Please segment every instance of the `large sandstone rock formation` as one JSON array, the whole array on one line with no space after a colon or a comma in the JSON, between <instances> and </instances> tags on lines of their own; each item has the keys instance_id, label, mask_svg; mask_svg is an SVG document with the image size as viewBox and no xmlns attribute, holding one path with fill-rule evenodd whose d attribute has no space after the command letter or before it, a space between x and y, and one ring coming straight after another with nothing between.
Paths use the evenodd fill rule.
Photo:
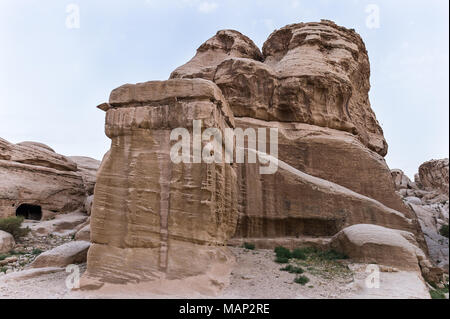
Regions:
<instances>
[{"instance_id":1,"label":"large sandstone rock formation","mask_svg":"<svg viewBox=\"0 0 450 319\"><path fill-rule=\"evenodd\" d=\"M49 147L43 144L34 142L25 142L17 144L13 144L0 138L0 191L2 195L0 199L0 218L13 216L18 213L33 219L44 219L52 217L59 213L65 213L84 208L85 197L92 194L95 177L95 165L99 165L99 161L84 158L85 165L78 166L76 162L69 158L56 153Z\"/></svg>"},{"instance_id":2,"label":"large sandstone rock formation","mask_svg":"<svg viewBox=\"0 0 450 319\"><path fill-rule=\"evenodd\" d=\"M367 238L371 245L384 244L385 250L374 250L369 259L382 262L397 259L409 269L428 271L432 266L426 260L427 247L415 213L396 192L390 171L383 157L387 152L387 144L368 99L370 68L366 49L359 35L330 21L290 25L275 31L264 44L262 53L250 39L235 30L220 31L201 46L192 60L175 70L168 81L127 84L112 91L109 102L98 107L107 112L105 130L112 143L99 171L91 217L91 239L93 243L89 251L86 287L93 283L117 283L205 276L217 284L225 282L219 274L226 275L231 258L224 245L230 243L254 242L268 248L281 241L291 246L314 242L328 248L337 234L347 234L351 226L368 224L376 235ZM182 126L192 133L192 121L201 119L205 128L278 128L278 169L275 174L261 175L258 163L212 164L201 163L191 164L170 162L170 130ZM406 244L389 252L389 237L394 233L411 235L415 248ZM345 250L350 244L335 245ZM263 153L262 158L277 161Z\"/></svg>"},{"instance_id":3,"label":"large sandstone rock formation","mask_svg":"<svg viewBox=\"0 0 450 319\"><path fill-rule=\"evenodd\" d=\"M226 241L235 231L237 216L237 179L235 169L229 164L204 163L174 164L170 157L170 135L173 128L184 127L192 132L193 119L202 120L204 128L213 127L223 129L234 126L233 116L218 87L212 82L201 79L178 79L161 82L157 81L120 87L112 92L106 114L106 134L112 140L111 149L104 159L99 171L91 215L91 239L93 243L89 251L86 280L91 277L100 278L102 282L119 283L161 279L177 279L195 276L211 276L211 281L220 286L220 273L228 274L233 258L225 247Z\"/></svg>"},{"instance_id":4,"label":"large sandstone rock formation","mask_svg":"<svg viewBox=\"0 0 450 319\"><path fill-rule=\"evenodd\" d=\"M449 192L449 161L447 157L446 159L436 160L431 160L424 163L420 165L418 174L419 180L420 185L427 190L434 190L448 196Z\"/></svg>"},{"instance_id":5,"label":"large sandstone rock formation","mask_svg":"<svg viewBox=\"0 0 450 319\"><path fill-rule=\"evenodd\" d=\"M185 78L200 77L214 81L219 86L233 111L238 127L279 127L279 159L296 169L324 180L333 182L375 200L405 215L410 220L402 226L407 229L410 222L415 223L415 216L403 203L395 191L388 168L383 158L387 151L387 146L381 129L370 106L368 97L370 68L366 49L362 40L354 31L340 27L329 21L319 23L303 23L286 26L272 33L264 45L262 54L256 54L257 48L249 39L237 32L221 31L199 48L196 57L173 72L170 78ZM295 235L284 231L282 226L271 226L270 215L275 214L276 224L293 225L287 220L308 220L317 226L324 217L316 214L317 222L309 217L294 216L305 211L294 206L290 210L289 199L277 195L278 187L273 192L263 182L261 187L265 189L265 195L260 188L260 197L252 193L251 198L262 198L258 203L266 208L246 204L245 181L240 192L242 209L237 234L246 237L281 237ZM312 203L308 210L321 211L323 204L317 200L317 194L308 196ZM251 210L255 211L260 222L251 222ZM255 176L243 176L243 180L255 181ZM331 230L336 219L343 219L336 217L328 222ZM278 207L271 202L274 197L281 203ZM265 228L279 229L277 233ZM241 52L252 52L244 57ZM218 49L222 54L213 55ZM247 229L253 229L252 234L248 233Z\"/></svg>"},{"instance_id":6,"label":"large sandstone rock formation","mask_svg":"<svg viewBox=\"0 0 450 319\"><path fill-rule=\"evenodd\" d=\"M262 55L252 41L238 32L228 30L219 32L199 48L196 56L190 61L173 72L170 78L191 78L200 77L216 82L230 104L235 116L255 118L270 121L297 122L332 128L352 133L371 149L382 155L387 154L387 146L381 129L370 106L368 97L370 68L366 49L362 40L356 32L338 26L329 20L319 23L304 23L289 25L273 32L264 44Z\"/></svg>"}]
</instances>

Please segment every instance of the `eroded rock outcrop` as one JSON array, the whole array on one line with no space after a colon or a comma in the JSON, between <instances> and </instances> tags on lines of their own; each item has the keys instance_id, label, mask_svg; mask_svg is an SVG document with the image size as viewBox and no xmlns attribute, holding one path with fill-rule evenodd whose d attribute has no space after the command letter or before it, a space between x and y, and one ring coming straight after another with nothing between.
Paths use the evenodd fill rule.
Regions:
<instances>
[{"instance_id":1,"label":"eroded rock outcrop","mask_svg":"<svg viewBox=\"0 0 450 319\"><path fill-rule=\"evenodd\" d=\"M193 120L202 120L204 128L215 127L222 129L234 126L233 116L218 87L212 82L201 79L177 79L161 82L157 81L123 86L113 91L109 100L110 107L106 112L106 134L112 141L112 145L99 170L91 216L91 239L93 243L89 251L86 283L91 278L100 278L100 282L119 283L163 279L179 279L198 276L206 276L212 285L223 286L221 275L227 280L233 258L225 246L228 238L234 233L237 219L237 179L235 169L229 164L204 163L174 164L170 157L170 135L173 128L184 127L192 133Z\"/></svg>"},{"instance_id":2,"label":"eroded rock outcrop","mask_svg":"<svg viewBox=\"0 0 450 319\"><path fill-rule=\"evenodd\" d=\"M49 147L43 144L34 142L23 142L16 145L0 138L0 191L2 195L0 199L0 218L21 214L27 218L40 220L53 217L57 214L71 212L79 209L83 210L83 205L86 197L92 192L95 181L95 164L100 165L98 161L87 158L82 159L89 164L89 169L82 164L78 166L76 162L69 158L56 153Z\"/></svg>"},{"instance_id":3,"label":"eroded rock outcrop","mask_svg":"<svg viewBox=\"0 0 450 319\"><path fill-rule=\"evenodd\" d=\"M341 185L350 190L378 201L382 204L401 213L414 224L416 234L420 237L416 217L395 192L388 167L383 157L387 151L387 146L381 129L372 110L368 99L370 68L366 49L362 40L354 31L340 27L329 21L317 23L302 23L287 26L273 32L263 46L262 59L255 52L255 46L247 41L246 52L253 52L258 58L237 56L232 52L215 56L214 63L208 57L215 54L215 48L208 45L202 45L193 59L172 73L171 78L182 78L201 77L214 81L222 91L234 114L237 128L275 127L279 129L279 159L294 168L313 176ZM260 238L293 236L292 232L284 233L284 226L273 226L268 215L276 214L276 225L291 224L292 218L301 223L301 213L305 210L290 209L290 198L280 199L276 194L279 189L262 184L258 194L251 194L262 200L256 202L265 208L257 210L245 193L245 181L240 187L240 216L237 236ZM230 43L241 43L240 33L229 33ZM315 200L308 210L320 212L322 204ZM223 40L219 33L205 43L219 43ZM254 175L242 176L243 181L256 179ZM214 76L203 71L206 66L210 70L215 68ZM285 204L273 204L272 196ZM252 211L258 211L257 216L247 215ZM316 216L318 225L324 216ZM340 224L332 219L329 224ZM304 217L314 224L314 219ZM247 229L253 229L251 236ZM264 176L255 180L265 180ZM410 227L407 222L403 227ZM424 245L423 237L420 242Z\"/></svg>"},{"instance_id":4,"label":"eroded rock outcrop","mask_svg":"<svg viewBox=\"0 0 450 319\"><path fill-rule=\"evenodd\" d=\"M448 196L449 192L449 162L448 157L447 159L435 160L431 160L422 164L419 168L418 176L421 185L424 189L429 190L433 190L438 191L443 194Z\"/></svg>"},{"instance_id":5,"label":"eroded rock outcrop","mask_svg":"<svg viewBox=\"0 0 450 319\"><path fill-rule=\"evenodd\" d=\"M109 102L99 106L106 114L105 133L113 142L100 167L92 209L90 230L93 243L88 254L88 267L84 286L91 288L107 283L118 283L190 278L201 276L208 278L209 285L224 286L232 259L225 246L231 237L233 243L252 242L268 247L281 241L292 246L313 242L320 246L328 246L336 234L347 234L353 225L370 224L377 235L370 238L371 245L388 243L391 234L408 234L415 248L406 244L392 253L388 244L382 253L374 252L373 261L385 262L395 260L395 253L399 254L398 262L415 271L430 269L426 255L427 247L415 213L398 195L385 159L387 144L368 99L370 68L366 49L359 35L328 20L317 23L302 23L287 26L271 34L261 53L251 40L236 31L220 31L199 48L194 58L171 73L171 79L123 86L112 91ZM273 174L261 175L258 163L177 163L169 161L170 131L181 126L193 134L193 120L202 120L204 128L278 128L278 170ZM272 160L267 154L260 154L266 159ZM345 250L351 244L338 246Z\"/></svg>"},{"instance_id":6,"label":"eroded rock outcrop","mask_svg":"<svg viewBox=\"0 0 450 319\"><path fill-rule=\"evenodd\" d=\"M251 41L242 41L241 33L228 31L225 42L222 32L218 33L199 48L196 57L172 73L171 78L200 77L214 81L221 89L235 115L241 117L249 117L271 121L280 121L305 123L354 133L369 148L384 156L387 152L387 145L380 127L372 110L368 99L370 67L366 49L362 40L356 32L338 26L332 22L324 20L320 23L304 23L289 25L273 32L264 44L262 56ZM217 47L227 46L236 45L237 49L217 53ZM222 45L211 45L219 42Z\"/></svg>"},{"instance_id":7,"label":"eroded rock outcrop","mask_svg":"<svg viewBox=\"0 0 450 319\"><path fill-rule=\"evenodd\" d=\"M423 163L419 168L419 173L415 175L415 182L413 182L400 170L396 169L391 171L397 191L402 196L404 201L416 214L425 237L431 259L443 270L448 273L449 265L449 242L448 237L443 236L442 229L449 226L449 205L448 182L449 178L448 174L449 168L448 163L448 159L441 160L433 160Z\"/></svg>"}]
</instances>

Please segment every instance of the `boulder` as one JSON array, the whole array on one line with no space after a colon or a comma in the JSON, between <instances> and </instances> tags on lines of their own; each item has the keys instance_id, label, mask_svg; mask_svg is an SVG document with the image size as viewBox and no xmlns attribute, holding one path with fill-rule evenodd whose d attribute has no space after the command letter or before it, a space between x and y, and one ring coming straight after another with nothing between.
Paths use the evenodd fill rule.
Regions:
<instances>
[{"instance_id":1,"label":"boulder","mask_svg":"<svg viewBox=\"0 0 450 319\"><path fill-rule=\"evenodd\" d=\"M0 230L0 254L8 252L14 248L15 244L15 243L14 239L12 235L4 231Z\"/></svg>"},{"instance_id":2,"label":"boulder","mask_svg":"<svg viewBox=\"0 0 450 319\"><path fill-rule=\"evenodd\" d=\"M72 241L45 252L41 254L35 259L31 265L32 268L64 267L71 264L76 264L86 262L87 257L87 253L90 246L90 243L86 241Z\"/></svg>"},{"instance_id":3,"label":"boulder","mask_svg":"<svg viewBox=\"0 0 450 319\"><path fill-rule=\"evenodd\" d=\"M89 216L91 215L91 211L94 198L94 197L95 196L91 195L87 197L86 198L84 204L84 210L85 210L87 215Z\"/></svg>"},{"instance_id":4,"label":"boulder","mask_svg":"<svg viewBox=\"0 0 450 319\"><path fill-rule=\"evenodd\" d=\"M395 186L397 190L406 189L417 189L417 187L415 183L411 181L407 175L405 175L403 171L399 169L392 169L391 172L392 178L394 182Z\"/></svg>"},{"instance_id":5,"label":"boulder","mask_svg":"<svg viewBox=\"0 0 450 319\"><path fill-rule=\"evenodd\" d=\"M417 197L413 196L408 196L403 199L410 204L419 205L423 204L422 203L421 199Z\"/></svg>"},{"instance_id":6,"label":"boulder","mask_svg":"<svg viewBox=\"0 0 450 319\"><path fill-rule=\"evenodd\" d=\"M63 214L59 214L53 219L46 221L37 222L31 221L26 221L23 225L30 228L32 233L36 236L47 236L53 234L61 236L65 236L73 234L77 231L77 226L85 223L88 217L84 213L78 212L72 212L74 213Z\"/></svg>"},{"instance_id":7,"label":"boulder","mask_svg":"<svg viewBox=\"0 0 450 319\"><path fill-rule=\"evenodd\" d=\"M372 263L395 267L402 270L420 271L420 261L426 258L422 251L405 237L409 235L400 231L376 225L366 224L357 224L344 229L334 236L330 244L332 248L345 254L355 261L368 264ZM409 238L414 238L411 233Z\"/></svg>"},{"instance_id":8,"label":"boulder","mask_svg":"<svg viewBox=\"0 0 450 319\"><path fill-rule=\"evenodd\" d=\"M75 235L75 240L90 241L90 224L88 224L80 229Z\"/></svg>"}]
</instances>

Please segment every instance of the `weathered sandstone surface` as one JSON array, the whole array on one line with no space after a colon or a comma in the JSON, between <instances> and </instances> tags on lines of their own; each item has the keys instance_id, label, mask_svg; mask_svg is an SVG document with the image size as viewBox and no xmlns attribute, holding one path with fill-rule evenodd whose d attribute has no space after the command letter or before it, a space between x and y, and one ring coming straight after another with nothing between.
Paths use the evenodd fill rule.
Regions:
<instances>
[{"instance_id":1,"label":"weathered sandstone surface","mask_svg":"<svg viewBox=\"0 0 450 319\"><path fill-rule=\"evenodd\" d=\"M3 253L7 252L14 248L15 244L15 243L14 239L12 235L4 231L0 230L0 254Z\"/></svg>"},{"instance_id":2,"label":"weathered sandstone surface","mask_svg":"<svg viewBox=\"0 0 450 319\"><path fill-rule=\"evenodd\" d=\"M78 211L69 213L56 215L55 217L49 220L39 221L34 221L28 220L23 223L23 226L29 228L34 236L48 236L52 234L59 236L64 236L73 235L77 232L77 227L84 224L87 221L88 217L85 213Z\"/></svg>"},{"instance_id":3,"label":"weathered sandstone surface","mask_svg":"<svg viewBox=\"0 0 450 319\"><path fill-rule=\"evenodd\" d=\"M383 265L392 266L404 270L411 270L420 271L420 262L426 258L423 252L414 241L414 235L411 233L369 224L357 224L344 229L334 236L331 243L331 247L343 252L355 261L368 264L373 263L379 263Z\"/></svg>"},{"instance_id":4,"label":"weathered sandstone surface","mask_svg":"<svg viewBox=\"0 0 450 319\"><path fill-rule=\"evenodd\" d=\"M83 180L84 187L88 195L92 196L93 195L96 179L96 175L99 168L101 162L92 158L88 157L80 156L69 156L68 158L77 164L77 168Z\"/></svg>"},{"instance_id":5,"label":"weathered sandstone surface","mask_svg":"<svg viewBox=\"0 0 450 319\"><path fill-rule=\"evenodd\" d=\"M250 117L270 121L297 122L331 128L352 133L371 149L382 155L387 154L387 144L368 100L370 68L368 57L363 41L356 32L338 26L329 20L319 23L304 23L289 25L273 32L264 44L262 55L252 41L235 31L221 31L202 45L193 59L173 72L170 78L192 78L199 77L214 81L222 91L235 115L239 117Z\"/></svg>"},{"instance_id":6,"label":"weathered sandstone surface","mask_svg":"<svg viewBox=\"0 0 450 319\"><path fill-rule=\"evenodd\" d=\"M423 163L419 168L419 177L420 183L423 188L427 190L434 190L440 192L448 197L449 191L449 162L448 158L446 159L437 160L433 160Z\"/></svg>"},{"instance_id":7,"label":"weathered sandstone surface","mask_svg":"<svg viewBox=\"0 0 450 319\"><path fill-rule=\"evenodd\" d=\"M391 171L394 182L398 193L402 196L405 203L416 213L428 247L430 258L443 270L448 273L449 265L449 239L441 234L441 229L449 225L449 202L448 185L449 177L448 173L449 169L448 159L442 159L440 160L433 160L423 163L419 168L419 173L415 175L415 180L413 183L401 170L397 169Z\"/></svg>"},{"instance_id":8,"label":"weathered sandstone surface","mask_svg":"<svg viewBox=\"0 0 450 319\"><path fill-rule=\"evenodd\" d=\"M201 79L178 79L161 82L156 81L133 85L125 85L113 91L110 97L110 107L106 113L106 133L112 141L110 152L105 156L99 171L91 215L91 239L93 243L89 251L86 281L90 277L100 277L102 282L119 283L161 279L177 279L202 275L211 276L211 282L218 286L224 285L219 279L220 274L228 275L234 258L224 246L235 230L237 219L237 179L235 169L229 164L204 163L174 164L170 158L170 133L173 128L184 127L192 132L192 120L202 120L204 128L217 127L223 129L234 126L232 114L218 87L212 82Z\"/></svg>"},{"instance_id":9,"label":"weathered sandstone surface","mask_svg":"<svg viewBox=\"0 0 450 319\"><path fill-rule=\"evenodd\" d=\"M32 268L65 267L68 265L86 262L87 254L90 243L87 241L72 241L45 252L38 256L31 265Z\"/></svg>"},{"instance_id":10,"label":"weathered sandstone surface","mask_svg":"<svg viewBox=\"0 0 450 319\"><path fill-rule=\"evenodd\" d=\"M34 142L26 142L14 144L0 138L0 218L12 216L18 214L31 219L49 219L60 213L68 213L79 209L83 210L85 198L92 193L96 175L95 171L100 162L87 158L69 158L56 153L49 147L43 144Z\"/></svg>"},{"instance_id":11,"label":"weathered sandstone surface","mask_svg":"<svg viewBox=\"0 0 450 319\"><path fill-rule=\"evenodd\" d=\"M112 91L109 102L99 106L106 114L105 133L111 140L111 148L104 158L99 170L91 212L90 235L93 243L89 251L87 271L84 277L84 288L94 288L106 283L136 283L148 281L196 279L206 285L223 288L233 259L225 245L229 243L253 242L267 248L282 242L291 247L312 243L323 248L333 246L360 261L393 264L409 271L427 273L434 272L434 267L427 259L427 246L415 211L402 201L385 160L387 145L368 98L370 69L367 51L359 35L330 21L317 23L303 23L286 26L272 33L260 52L252 41L238 32L229 30L220 31L199 48L193 59L173 72L169 80L124 85ZM277 173L262 175L259 170L260 163L173 163L170 158L170 134L172 129L181 127L193 134L193 120L202 120L203 130L210 128L278 128L278 161L264 153L261 157L278 163ZM357 248L360 243L369 250Z\"/></svg>"}]
</instances>

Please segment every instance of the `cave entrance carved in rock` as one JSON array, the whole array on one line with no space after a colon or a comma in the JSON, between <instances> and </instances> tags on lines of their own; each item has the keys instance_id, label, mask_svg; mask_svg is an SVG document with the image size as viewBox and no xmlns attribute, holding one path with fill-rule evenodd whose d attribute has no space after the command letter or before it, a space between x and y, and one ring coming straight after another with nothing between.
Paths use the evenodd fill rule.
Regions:
<instances>
[{"instance_id":1,"label":"cave entrance carved in rock","mask_svg":"<svg viewBox=\"0 0 450 319\"><path fill-rule=\"evenodd\" d=\"M26 218L24 219L37 220L41 220L42 216L42 211L41 206L28 204L22 204L17 208L16 212L16 216L20 216Z\"/></svg>"}]
</instances>

